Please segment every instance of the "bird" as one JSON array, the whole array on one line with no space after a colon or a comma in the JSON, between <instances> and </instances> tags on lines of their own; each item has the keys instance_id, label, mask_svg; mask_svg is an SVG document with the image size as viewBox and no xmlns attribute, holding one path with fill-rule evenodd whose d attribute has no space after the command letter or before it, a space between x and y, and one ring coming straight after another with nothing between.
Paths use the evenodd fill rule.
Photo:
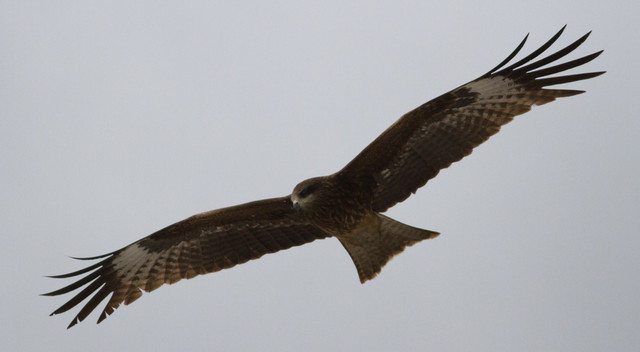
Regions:
<instances>
[{"instance_id":1,"label":"bird","mask_svg":"<svg viewBox=\"0 0 640 352\"><path fill-rule=\"evenodd\" d=\"M143 291L150 292L164 285L229 268L282 250L331 237L337 238L354 262L361 284L373 279L391 258L418 242L437 237L440 233L403 224L384 215L388 209L405 200L445 168L465 157L517 116L530 110L533 105L542 105L560 98L581 94L583 90L547 88L551 86L585 80L601 75L606 71L556 75L590 62L601 54L603 50L563 63L557 61L579 47L592 32L587 33L569 45L536 61L564 32L566 24L538 49L514 63L508 65L521 50L528 38L528 33L511 54L487 73L415 108L402 116L339 171L331 175L307 179L296 185L290 195L257 201L201 213L175 223L120 249L104 255L75 259L100 261L78 271L49 277L60 279L84 276L67 286L42 295L55 296L82 289L50 315L63 313L87 300L68 326L70 328L82 321L103 301L110 296L97 321L101 322L122 304L128 305L142 296Z\"/></svg>"}]
</instances>

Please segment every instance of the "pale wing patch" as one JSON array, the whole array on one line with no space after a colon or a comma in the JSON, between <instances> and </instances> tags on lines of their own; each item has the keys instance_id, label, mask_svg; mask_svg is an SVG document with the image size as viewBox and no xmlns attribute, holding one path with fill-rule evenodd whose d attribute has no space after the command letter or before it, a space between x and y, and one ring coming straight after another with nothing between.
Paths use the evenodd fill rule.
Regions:
<instances>
[{"instance_id":1,"label":"pale wing patch","mask_svg":"<svg viewBox=\"0 0 640 352\"><path fill-rule=\"evenodd\" d=\"M142 264L138 262L148 261L150 256L158 257L159 253L151 253L146 249L142 247L138 243L134 243L124 249L113 258L113 262L114 270L120 274L123 280L127 280L136 271L133 271L134 267L137 270Z\"/></svg>"},{"instance_id":2,"label":"pale wing patch","mask_svg":"<svg viewBox=\"0 0 640 352\"><path fill-rule=\"evenodd\" d=\"M492 77L482 78L464 85L463 88L469 89L472 93L476 94L476 98L474 102L467 106L452 110L461 112L468 116L476 116L486 118L500 117L499 114L508 114L512 116L520 114L530 110L532 104L540 104L549 100L540 98L541 94L540 91L528 91L524 86L509 78L502 76L494 76ZM509 121L498 121L502 124Z\"/></svg>"},{"instance_id":3,"label":"pale wing patch","mask_svg":"<svg viewBox=\"0 0 640 352\"><path fill-rule=\"evenodd\" d=\"M487 97L497 92L503 94L511 92L522 92L525 90L513 80L502 76L490 76L492 77L482 78L466 84L462 87L468 89L473 93L478 94L478 99L487 99Z\"/></svg>"}]
</instances>

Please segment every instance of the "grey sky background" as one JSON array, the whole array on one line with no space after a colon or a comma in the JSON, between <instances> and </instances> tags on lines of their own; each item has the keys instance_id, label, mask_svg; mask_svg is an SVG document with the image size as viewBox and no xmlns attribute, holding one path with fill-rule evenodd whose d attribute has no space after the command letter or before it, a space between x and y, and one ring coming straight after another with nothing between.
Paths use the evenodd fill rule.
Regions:
<instances>
[{"instance_id":1,"label":"grey sky background","mask_svg":"<svg viewBox=\"0 0 640 352\"><path fill-rule=\"evenodd\" d=\"M323 2L315 5L280 1L258 2L89 2L3 1L0 13L0 224L2 228L0 310L0 344L2 351L35 350L93 351L134 350L174 351L231 350L352 351L414 350L631 351L640 349L640 236L640 163L638 103L639 9L635 1L529 1L463 1ZM445 171L387 214L404 223L441 232L440 238L413 246L392 260L375 280L361 286L350 257L335 238L276 253L229 270L162 287L96 325L97 313L69 331L64 329L78 310L50 318L48 314L73 296L39 297L70 282L42 277L77 270L86 265L66 256L93 256L116 250L165 226L199 212L289 193L301 179L336 172L403 113L488 71L510 53L527 33L532 33L523 53L536 49L565 24L569 25L555 50L593 29L592 36L570 59L604 49L604 55L575 72L608 70L603 77L570 85L588 93L548 104L520 117L468 157Z\"/></svg>"}]
</instances>

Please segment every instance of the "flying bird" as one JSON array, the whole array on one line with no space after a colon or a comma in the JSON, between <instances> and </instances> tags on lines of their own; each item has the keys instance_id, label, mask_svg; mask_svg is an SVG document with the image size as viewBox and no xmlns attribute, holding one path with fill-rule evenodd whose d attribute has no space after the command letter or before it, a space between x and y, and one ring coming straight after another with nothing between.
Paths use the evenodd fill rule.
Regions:
<instances>
[{"instance_id":1,"label":"flying bird","mask_svg":"<svg viewBox=\"0 0 640 352\"><path fill-rule=\"evenodd\" d=\"M555 62L573 51L586 40L590 32L563 49L536 61L562 34L564 27L538 49L515 63L508 65L525 44L528 34L507 58L487 73L420 106L404 115L386 130L341 170L329 176L311 178L296 185L291 194L283 197L261 200L198 214L164 228L123 248L101 256L75 259L100 261L83 269L52 278L68 278L85 275L73 284L43 295L52 296L64 294L86 286L50 315L65 312L88 299L68 327L84 320L107 296L111 295L98 320L102 321L123 303L128 305L140 297L143 290L149 292L163 285L229 268L265 255L328 237L337 237L352 259L362 283L374 278L392 257L417 242L437 237L439 233L406 225L381 214L396 204L403 201L437 175L439 171L468 155L513 118L530 110L533 105L542 105L561 97L573 96L585 92L580 90L550 89L546 87L597 77L605 72L554 75L590 62L600 55L602 51L560 64Z\"/></svg>"}]
</instances>

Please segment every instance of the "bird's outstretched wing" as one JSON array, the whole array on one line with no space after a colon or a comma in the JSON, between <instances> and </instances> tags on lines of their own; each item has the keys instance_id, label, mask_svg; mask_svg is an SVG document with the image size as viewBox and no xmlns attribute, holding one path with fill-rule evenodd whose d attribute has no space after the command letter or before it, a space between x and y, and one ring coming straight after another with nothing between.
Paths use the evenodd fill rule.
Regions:
<instances>
[{"instance_id":1,"label":"bird's outstretched wing","mask_svg":"<svg viewBox=\"0 0 640 352\"><path fill-rule=\"evenodd\" d=\"M74 297L51 314L55 315L67 311L94 294L70 323L69 328L83 320L110 294L112 295L98 320L98 324L114 311L121 303L130 304L142 295L142 290L149 292L165 284L171 284L184 279L229 268L264 255L327 237L325 233L309 224L294 211L289 196L258 201L196 215L174 224L117 251L101 256L80 259L102 259L101 261L84 269L64 275L51 276L55 278L66 278L87 274L83 278L61 289L43 295L50 296L61 295L88 285Z\"/></svg>"},{"instance_id":2,"label":"bird's outstretched wing","mask_svg":"<svg viewBox=\"0 0 640 352\"><path fill-rule=\"evenodd\" d=\"M537 61L532 61L550 47L563 32L564 27L541 47L529 55L509 66L505 67L522 48L527 38L501 63L483 76L426 103L403 116L378 137L342 170L342 174L361 183L368 183L374 195L373 207L375 211L382 212L407 198L444 168L470 154L474 148L499 131L501 126L511 121L514 117L530 110L533 105L542 105L558 98L576 95L585 91L560 89L545 89L550 86L592 78L605 72L596 72L555 76L549 76L583 65L600 55L601 51L571 61L544 68L540 68L555 62L573 51L586 40L590 32L565 48Z\"/></svg>"}]
</instances>

